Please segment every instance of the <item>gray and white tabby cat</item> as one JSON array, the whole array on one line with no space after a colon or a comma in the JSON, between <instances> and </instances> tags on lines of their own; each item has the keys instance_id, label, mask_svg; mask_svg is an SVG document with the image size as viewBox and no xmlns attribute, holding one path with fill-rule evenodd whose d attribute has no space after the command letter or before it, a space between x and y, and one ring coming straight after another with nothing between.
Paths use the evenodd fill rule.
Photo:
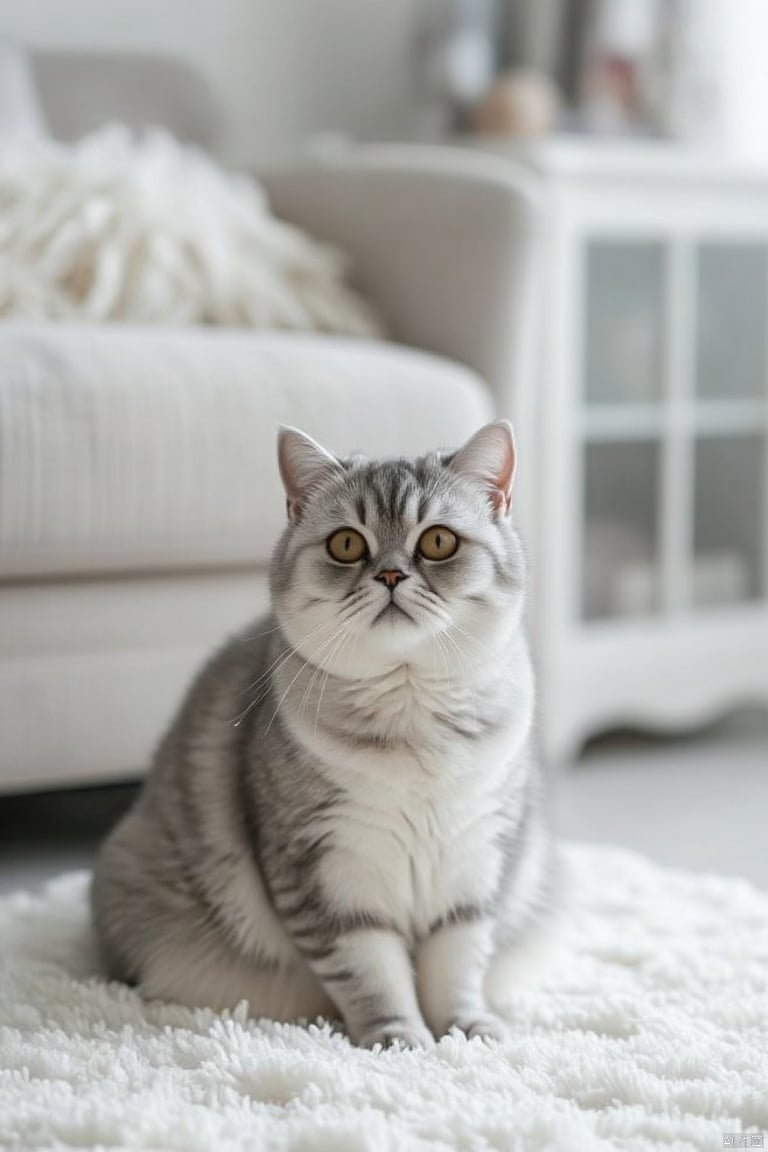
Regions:
<instances>
[{"instance_id":1,"label":"gray and white tabby cat","mask_svg":"<svg viewBox=\"0 0 768 1152\"><path fill-rule=\"evenodd\" d=\"M515 457L511 425L502 420L483 427L457 452L381 462L336 458L303 433L285 428L279 434L279 462L290 520L274 554L271 572L273 614L228 644L199 675L166 737L137 802L107 840L98 858L93 889L94 918L112 976L137 983L146 996L223 1009L248 999L252 1015L284 1020L340 1015L356 1043L426 1045L455 1025L470 1036L501 1037L506 1029L492 1005L506 966L536 935L556 903L556 851L546 826L540 773L527 751L535 691L521 625L525 565L509 513Z\"/></svg>"}]
</instances>

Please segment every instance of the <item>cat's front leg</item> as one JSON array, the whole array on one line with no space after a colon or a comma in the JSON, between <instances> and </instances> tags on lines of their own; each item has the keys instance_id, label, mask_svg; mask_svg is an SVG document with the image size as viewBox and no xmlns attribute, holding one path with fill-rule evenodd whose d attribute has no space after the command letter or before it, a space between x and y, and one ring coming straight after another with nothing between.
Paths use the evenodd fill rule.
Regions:
<instances>
[{"instance_id":1,"label":"cat's front leg","mask_svg":"<svg viewBox=\"0 0 768 1152\"><path fill-rule=\"evenodd\" d=\"M474 916L439 922L421 943L417 953L417 976L419 998L423 1014L437 1039L456 1026L469 1037L479 1036L502 1040L507 1034L506 1024L487 1007L484 992L484 980L494 949L494 922L489 918Z\"/></svg>"},{"instance_id":2,"label":"cat's front leg","mask_svg":"<svg viewBox=\"0 0 768 1152\"><path fill-rule=\"evenodd\" d=\"M303 949L312 968L339 1009L351 1038L362 1047L373 1047L377 1042L386 1047L398 1042L409 1047L425 1047L433 1044L433 1038L422 1017L417 998L410 954L403 938L393 930L385 928L360 928L356 927L320 944L308 945Z\"/></svg>"}]
</instances>

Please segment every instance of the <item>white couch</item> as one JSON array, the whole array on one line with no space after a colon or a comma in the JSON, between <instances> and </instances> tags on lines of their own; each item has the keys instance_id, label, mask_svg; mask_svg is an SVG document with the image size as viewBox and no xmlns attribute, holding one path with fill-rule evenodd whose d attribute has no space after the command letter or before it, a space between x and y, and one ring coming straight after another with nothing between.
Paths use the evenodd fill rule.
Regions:
<instances>
[{"instance_id":1,"label":"white couch","mask_svg":"<svg viewBox=\"0 0 768 1152\"><path fill-rule=\"evenodd\" d=\"M201 329L0 325L0 790L19 790L124 778L140 774L191 673L213 647L265 607L267 562L285 515L273 448L278 422L296 423L335 449L404 454L459 441L496 411L516 415L530 338L528 277L536 219L529 190L491 159L459 151L372 147L270 175L266 179L277 213L344 247L352 256L359 283L380 307L397 343L371 343L317 336Z\"/></svg>"}]
</instances>

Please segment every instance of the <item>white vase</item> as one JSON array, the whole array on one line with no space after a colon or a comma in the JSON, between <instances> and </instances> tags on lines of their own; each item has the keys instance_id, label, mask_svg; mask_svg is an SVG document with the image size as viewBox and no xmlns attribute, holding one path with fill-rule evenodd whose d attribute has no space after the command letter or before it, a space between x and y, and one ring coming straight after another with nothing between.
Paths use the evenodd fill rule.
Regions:
<instances>
[{"instance_id":1,"label":"white vase","mask_svg":"<svg viewBox=\"0 0 768 1152\"><path fill-rule=\"evenodd\" d=\"M671 52L667 115L667 127L671 135L690 143L714 149L736 159L768 164L768 0L676 0Z\"/></svg>"}]
</instances>

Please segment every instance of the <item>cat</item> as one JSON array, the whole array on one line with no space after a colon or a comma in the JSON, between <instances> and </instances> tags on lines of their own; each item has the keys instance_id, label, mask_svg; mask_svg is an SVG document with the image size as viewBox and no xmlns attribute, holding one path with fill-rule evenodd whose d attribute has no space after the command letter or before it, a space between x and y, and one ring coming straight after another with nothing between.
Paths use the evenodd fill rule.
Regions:
<instances>
[{"instance_id":1,"label":"cat","mask_svg":"<svg viewBox=\"0 0 768 1152\"><path fill-rule=\"evenodd\" d=\"M288 523L273 556L270 579L273 613L227 644L200 673L163 741L138 799L100 849L91 889L95 924L110 975L137 984L144 996L223 1010L247 999L252 1016L284 1020L341 1017L351 1039L361 1046L426 1046L455 1026L470 1037L502 1038L507 1029L493 998L494 979L555 916L559 886L558 848L549 827L541 773L529 749L534 699L533 675L521 623L525 577L523 553L510 516L515 450L511 424L499 420L480 429L457 451L380 462L336 457L296 428L278 431L278 462L286 494Z\"/></svg>"}]
</instances>

